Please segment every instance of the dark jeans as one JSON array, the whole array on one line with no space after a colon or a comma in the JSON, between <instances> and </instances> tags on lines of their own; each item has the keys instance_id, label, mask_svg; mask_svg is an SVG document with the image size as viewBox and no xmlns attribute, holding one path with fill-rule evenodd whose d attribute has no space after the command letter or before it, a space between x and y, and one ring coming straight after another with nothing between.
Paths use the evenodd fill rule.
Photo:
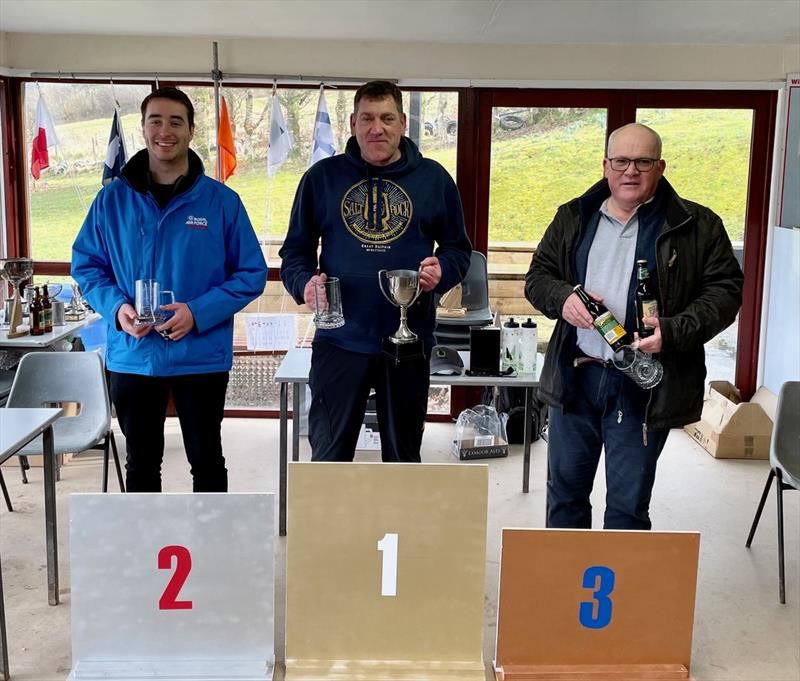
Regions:
<instances>
[{"instance_id":1,"label":"dark jeans","mask_svg":"<svg viewBox=\"0 0 800 681\"><path fill-rule=\"evenodd\" d=\"M126 439L127 458L126 467L126 488L128 492L161 492L161 470L164 448L164 426L169 395L172 394L181 427L184 445L193 478L193 491L198 492L227 492L227 472L221 446L221 427L229 372L160 377L110 372L112 397L121 429Z\"/></svg>"},{"instance_id":2,"label":"dark jeans","mask_svg":"<svg viewBox=\"0 0 800 681\"><path fill-rule=\"evenodd\" d=\"M590 496L602 448L605 452L606 484L607 488L604 529L650 529L649 507L658 458L668 435L668 430L647 431L647 444L643 445L643 423L649 392L641 389L616 369L589 362L576 370L576 401L564 414L560 408L549 408L548 457L549 465L547 526L555 528L591 528L592 519Z\"/></svg>"},{"instance_id":3,"label":"dark jeans","mask_svg":"<svg viewBox=\"0 0 800 681\"><path fill-rule=\"evenodd\" d=\"M397 365L384 355L373 355L351 352L324 342L314 342L309 380L312 396L309 417L309 436L313 461L352 461L370 390L374 388L376 392L376 406L381 442L383 461L402 462L419 462L430 380L428 358L406 359Z\"/></svg>"}]
</instances>

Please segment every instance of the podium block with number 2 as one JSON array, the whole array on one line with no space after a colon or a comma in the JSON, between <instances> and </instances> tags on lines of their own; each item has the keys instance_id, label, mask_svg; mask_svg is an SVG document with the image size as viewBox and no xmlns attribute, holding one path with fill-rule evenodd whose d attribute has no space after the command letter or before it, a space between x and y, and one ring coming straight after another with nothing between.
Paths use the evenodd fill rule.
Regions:
<instances>
[{"instance_id":1,"label":"podium block with number 2","mask_svg":"<svg viewBox=\"0 0 800 681\"><path fill-rule=\"evenodd\" d=\"M356 463L299 463L290 465L287 570L286 681L334 680L379 681L391 679L485 681L482 647L488 469L482 465L459 465Z\"/></svg>"},{"instance_id":2,"label":"podium block with number 2","mask_svg":"<svg viewBox=\"0 0 800 681\"><path fill-rule=\"evenodd\" d=\"M70 681L97 679L204 681L268 681L273 678L274 654L273 494L83 494L70 497L71 598L73 666Z\"/></svg>"},{"instance_id":3,"label":"podium block with number 2","mask_svg":"<svg viewBox=\"0 0 800 681\"><path fill-rule=\"evenodd\" d=\"M621 531L503 529L495 674L498 681L526 681L534 679L606 680L611 679L688 679L691 647L700 534Z\"/></svg>"}]
</instances>

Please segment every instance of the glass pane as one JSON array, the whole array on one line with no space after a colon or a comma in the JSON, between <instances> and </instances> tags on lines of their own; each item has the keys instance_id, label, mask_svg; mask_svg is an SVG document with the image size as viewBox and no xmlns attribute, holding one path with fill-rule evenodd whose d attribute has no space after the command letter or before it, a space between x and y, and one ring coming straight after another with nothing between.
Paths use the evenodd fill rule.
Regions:
<instances>
[{"instance_id":1,"label":"glass pane","mask_svg":"<svg viewBox=\"0 0 800 681\"><path fill-rule=\"evenodd\" d=\"M744 257L743 249L753 118L753 110L711 109L641 109L637 111L637 121L652 127L662 137L663 147L662 154L667 163L665 175L680 196L709 207L722 218L740 264ZM706 344L708 380L725 380L734 381L738 327L738 317L735 323Z\"/></svg>"},{"instance_id":2,"label":"glass pane","mask_svg":"<svg viewBox=\"0 0 800 681\"><path fill-rule=\"evenodd\" d=\"M491 308L500 311L502 317L531 317L537 322L540 342L549 340L555 322L537 313L524 297L524 277L529 266L533 251L560 205L583 193L601 177L607 114L605 109L591 108L494 108L492 124L488 262Z\"/></svg>"},{"instance_id":3,"label":"glass pane","mask_svg":"<svg viewBox=\"0 0 800 681\"><path fill-rule=\"evenodd\" d=\"M59 144L49 149L49 167L41 171L40 179L35 181L27 171L32 257L36 260L70 261L71 246L94 198L102 185L102 175L114 109L114 98L119 102L122 115L122 128L129 157L144 146L141 131L140 102L151 90L149 85L120 85L73 83L25 83L24 96L26 165L30 160L33 127L40 91L52 118Z\"/></svg>"}]
</instances>

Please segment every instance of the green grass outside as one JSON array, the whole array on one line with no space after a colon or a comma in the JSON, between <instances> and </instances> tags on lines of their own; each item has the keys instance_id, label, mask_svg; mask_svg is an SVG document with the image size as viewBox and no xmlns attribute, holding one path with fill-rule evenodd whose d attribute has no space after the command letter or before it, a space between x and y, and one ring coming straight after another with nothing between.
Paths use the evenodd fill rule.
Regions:
<instances>
[{"instance_id":1,"label":"green grass outside","mask_svg":"<svg viewBox=\"0 0 800 681\"><path fill-rule=\"evenodd\" d=\"M602 176L604 117L599 112L564 127L530 132L493 142L490 189L489 241L538 242L560 204L580 194ZM751 125L751 111L673 110L646 111L639 118L659 131L664 141L664 156L667 160L666 175L682 196L709 206L721 216L733 241L743 238ZM73 174L55 175L47 169L31 194L32 256L38 260L69 261L72 242L100 185L101 168ZM306 167L300 163L288 164L268 182L265 159L240 166L228 184L241 195L259 237L285 235L296 186ZM58 132L64 147L70 138L102 133L107 140L108 120L59 125ZM423 154L440 162L451 174L455 175L455 146L442 149L423 149ZM123 118L127 138L138 133L138 119L134 114ZM265 229L268 198L270 215L269 228Z\"/></svg>"}]
</instances>

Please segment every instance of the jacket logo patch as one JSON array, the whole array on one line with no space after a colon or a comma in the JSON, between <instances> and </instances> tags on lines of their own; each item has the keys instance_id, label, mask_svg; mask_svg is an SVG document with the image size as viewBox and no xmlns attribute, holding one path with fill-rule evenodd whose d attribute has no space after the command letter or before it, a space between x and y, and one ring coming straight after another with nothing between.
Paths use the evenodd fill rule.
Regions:
<instances>
[{"instance_id":1,"label":"jacket logo patch","mask_svg":"<svg viewBox=\"0 0 800 681\"><path fill-rule=\"evenodd\" d=\"M410 223L413 212L413 205L407 193L398 185L390 180L364 179L348 189L341 202L341 214L347 230L360 241L371 244L389 243L402 235Z\"/></svg>"},{"instance_id":2,"label":"jacket logo patch","mask_svg":"<svg viewBox=\"0 0 800 681\"><path fill-rule=\"evenodd\" d=\"M191 215L189 215L186 220L186 227L193 229L208 229L208 220L203 217L198 217Z\"/></svg>"}]
</instances>

